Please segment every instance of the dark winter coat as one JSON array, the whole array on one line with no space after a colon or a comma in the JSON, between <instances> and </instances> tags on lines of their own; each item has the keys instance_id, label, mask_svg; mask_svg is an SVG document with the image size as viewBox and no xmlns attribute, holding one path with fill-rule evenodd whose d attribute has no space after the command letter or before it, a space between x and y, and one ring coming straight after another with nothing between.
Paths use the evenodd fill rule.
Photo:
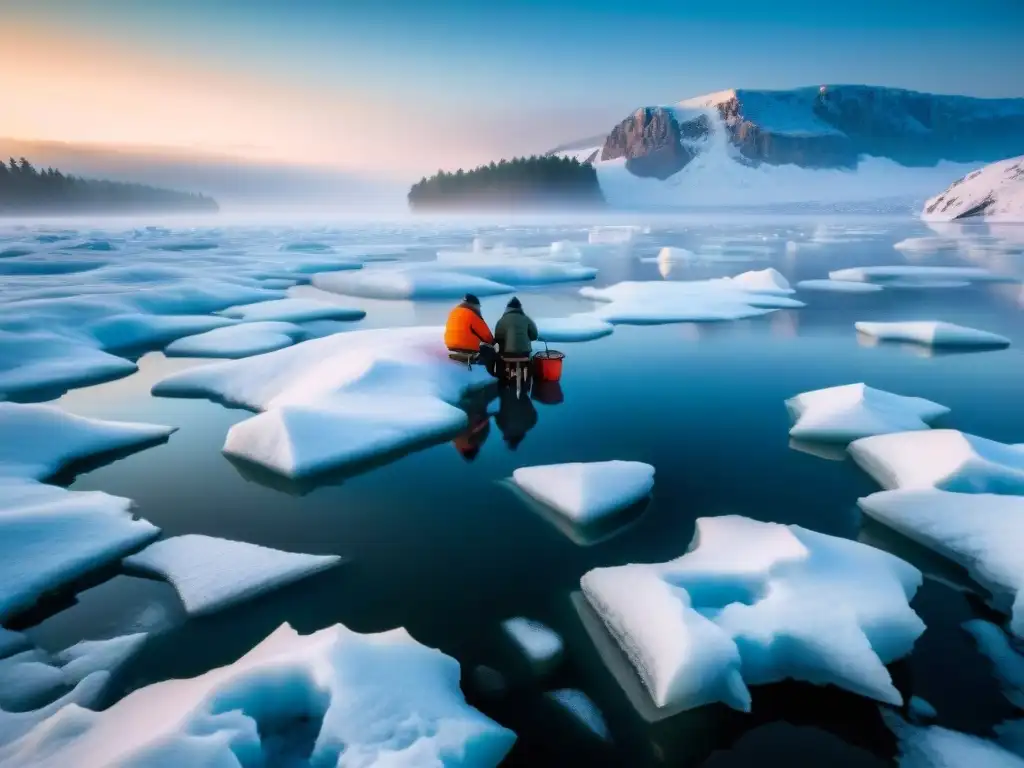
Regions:
<instances>
[{"instance_id":1,"label":"dark winter coat","mask_svg":"<svg viewBox=\"0 0 1024 768\"><path fill-rule=\"evenodd\" d=\"M494 337L499 347L500 354L504 357L526 357L531 355L532 349L531 342L538 339L538 329L534 322L521 309L511 308L506 310L495 327Z\"/></svg>"}]
</instances>

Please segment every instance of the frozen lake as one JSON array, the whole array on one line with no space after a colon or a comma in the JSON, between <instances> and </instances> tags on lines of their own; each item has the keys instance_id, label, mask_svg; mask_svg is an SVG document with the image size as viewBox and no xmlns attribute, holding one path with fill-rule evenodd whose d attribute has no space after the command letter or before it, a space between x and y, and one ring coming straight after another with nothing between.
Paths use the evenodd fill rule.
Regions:
<instances>
[{"instance_id":1,"label":"frozen lake","mask_svg":"<svg viewBox=\"0 0 1024 768\"><path fill-rule=\"evenodd\" d=\"M206 400L156 397L150 389L167 375L211 362L139 348L119 352L139 362L136 373L55 394L26 389L6 399L49 402L80 416L178 426L167 442L64 478L73 490L97 490L135 500L135 513L162 529L164 537L198 533L302 553L343 556L345 564L209 616L189 618L171 585L107 568L75 586L75 599L55 599L5 622L51 653L83 640L149 631L146 645L117 675L105 703L152 682L196 675L232 662L286 621L304 634L339 622L360 633L405 627L414 638L459 660L467 701L519 736L505 765L741 766L755 763L888 765L898 748L874 701L838 689L791 682L754 687L751 715L710 704L650 724L636 711L584 625L573 599L584 573L597 567L667 561L685 552L698 517L737 514L864 542L907 559L927 575L911 605L928 627L910 656L888 667L905 700L917 695L936 708L941 726L990 738L994 724L1019 716L962 624L976 617L1003 624L965 572L861 514L855 503L879 487L841 451L791 443L786 400L804 391L854 383L933 401L951 409L934 424L1010 444L1024 443L1024 292L1018 283L934 279L923 285L889 285L877 292L799 289L791 296L807 305L739 320L615 326L613 334L592 341L552 343L567 355L560 387L540 388L522 401L486 389L468 402L474 433L326 475L293 481L220 452L229 428L253 414ZM518 286L516 293L531 316L549 318L591 312L602 305L579 294L581 285L702 280L773 267L793 285L844 269L878 266L982 268L1002 277L1024 279L1024 227L930 229L907 218L722 217L637 220L629 234L594 234L591 222L491 225L480 223L137 229L42 225L0 229L0 257L0 329L47 330L47 315L18 312L19 303L75 294L81 285L100 300L108 294L89 282L90 271L142 264L222 279L246 277L248 255L366 261L357 274L429 262L435 253L493 246L536 249L562 239L578 244L579 265L598 269L594 281ZM590 538L570 535L504 483L521 466L612 459L646 462L658 471L651 501ZM443 324L454 299L389 299L329 292L307 283L317 266L289 276L286 263L278 276L251 276L268 291L365 310L362 321L316 320L303 325L316 336L368 328ZM881 343L854 331L855 321L939 320L1002 335L1013 343L1006 349L941 352L917 345ZM500 626L516 615L544 622L564 639L563 662L543 678L529 674ZM554 708L544 693L569 687L585 692L606 719L611 740L602 741ZM510 685L505 696L489 696L472 671L480 665L500 670ZM483 296L483 315L493 328L509 295ZM122 275L118 284L138 289L181 275Z\"/></svg>"}]
</instances>

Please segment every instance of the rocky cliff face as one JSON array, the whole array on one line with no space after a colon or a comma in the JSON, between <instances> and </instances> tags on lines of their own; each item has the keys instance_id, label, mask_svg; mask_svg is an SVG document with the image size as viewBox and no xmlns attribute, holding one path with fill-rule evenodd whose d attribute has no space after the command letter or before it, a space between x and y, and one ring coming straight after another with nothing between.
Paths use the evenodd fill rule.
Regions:
<instances>
[{"instance_id":1,"label":"rocky cliff face","mask_svg":"<svg viewBox=\"0 0 1024 768\"><path fill-rule=\"evenodd\" d=\"M887 158L907 167L929 167L941 162L989 162L1024 153L1024 99L980 99L930 94L871 86L818 86L787 91L733 90L687 100L673 107L643 107L615 126L603 141L587 145L600 148L599 161L626 157L626 167L635 175L665 179L681 170L710 143L700 141L722 130L733 149L732 158L747 165L793 165L814 169L831 168L856 169L864 156ZM585 159L596 162L590 151Z\"/></svg>"},{"instance_id":2,"label":"rocky cliff face","mask_svg":"<svg viewBox=\"0 0 1024 768\"><path fill-rule=\"evenodd\" d=\"M627 169L638 176L666 179L680 170L693 158L694 153L683 145L680 126L671 110L662 107L640 109L613 128L605 140L600 155L602 162L625 157Z\"/></svg>"}]
</instances>

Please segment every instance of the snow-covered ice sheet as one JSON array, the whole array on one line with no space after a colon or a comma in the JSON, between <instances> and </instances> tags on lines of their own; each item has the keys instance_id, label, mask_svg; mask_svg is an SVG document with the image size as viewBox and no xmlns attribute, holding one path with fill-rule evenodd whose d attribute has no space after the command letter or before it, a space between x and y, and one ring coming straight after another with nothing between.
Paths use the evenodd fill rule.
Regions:
<instances>
[{"instance_id":1,"label":"snow-covered ice sheet","mask_svg":"<svg viewBox=\"0 0 1024 768\"><path fill-rule=\"evenodd\" d=\"M0 621L30 607L40 596L72 582L99 567L114 562L157 537L159 529L142 520L133 519L130 500L96 492L75 492L16 477L0 477Z\"/></svg>"},{"instance_id":2,"label":"snow-covered ice sheet","mask_svg":"<svg viewBox=\"0 0 1024 768\"><path fill-rule=\"evenodd\" d=\"M806 392L786 401L786 406L795 422L789 433L793 439L811 441L848 442L873 435L928 429L930 422L950 411L946 407L925 399L898 395L859 383Z\"/></svg>"},{"instance_id":3,"label":"snow-covered ice sheet","mask_svg":"<svg viewBox=\"0 0 1024 768\"><path fill-rule=\"evenodd\" d=\"M235 359L266 353L289 346L306 334L300 327L292 323L280 321L259 321L220 328L196 335L180 338L168 345L164 351L167 356L190 357L209 357Z\"/></svg>"},{"instance_id":4,"label":"snow-covered ice sheet","mask_svg":"<svg viewBox=\"0 0 1024 768\"><path fill-rule=\"evenodd\" d=\"M335 273L315 275L312 282L314 286L323 290L345 295L369 298L406 300L423 299L457 299L468 293L483 296L506 294L514 291L514 287L480 277L451 271L403 268L366 270L355 273Z\"/></svg>"},{"instance_id":5,"label":"snow-covered ice sheet","mask_svg":"<svg viewBox=\"0 0 1024 768\"><path fill-rule=\"evenodd\" d=\"M689 552L674 561L652 565L631 565L591 570L580 579L584 595L628 659L661 716L719 701L746 712L752 705L748 687L790 678L818 684L831 684L890 704L902 701L884 665L908 654L925 626L908 604L921 583L922 573L902 560L866 545L800 528L733 516L699 518Z\"/></svg>"},{"instance_id":6,"label":"snow-covered ice sheet","mask_svg":"<svg viewBox=\"0 0 1024 768\"><path fill-rule=\"evenodd\" d=\"M687 322L703 322L735 320L759 316L781 308L799 308L805 304L785 295L793 292L783 277L771 269L758 272L747 272L735 277L696 281L622 282L603 288L584 287L579 291L583 296L608 303L595 309L594 315L613 324L645 324Z\"/></svg>"},{"instance_id":7,"label":"snow-covered ice sheet","mask_svg":"<svg viewBox=\"0 0 1024 768\"><path fill-rule=\"evenodd\" d=\"M513 473L513 482L526 493L551 507L577 525L588 525L624 509L649 496L654 486L655 467L641 462L612 460L612 461L535 466L518 468Z\"/></svg>"},{"instance_id":8,"label":"snow-covered ice sheet","mask_svg":"<svg viewBox=\"0 0 1024 768\"><path fill-rule=\"evenodd\" d=\"M166 438L175 431L176 427L139 423L105 421L77 416L50 405L28 405L0 402L0 477L15 477L40 480L48 478L70 463L97 454L146 445Z\"/></svg>"},{"instance_id":9,"label":"snow-covered ice sheet","mask_svg":"<svg viewBox=\"0 0 1024 768\"><path fill-rule=\"evenodd\" d=\"M940 489L882 491L860 499L857 503L866 514L916 542L963 566L974 579L991 593L993 606L1011 616L1010 627L1017 636L1024 637L1024 540L1024 497L975 493L951 493Z\"/></svg>"},{"instance_id":10,"label":"snow-covered ice sheet","mask_svg":"<svg viewBox=\"0 0 1024 768\"><path fill-rule=\"evenodd\" d=\"M885 489L892 490L898 489L917 490L934 488L957 493L983 493L1024 495L1024 447L1005 444L953 430L935 430L902 433L869 437L853 442L848 448L855 461Z\"/></svg>"},{"instance_id":11,"label":"snow-covered ice sheet","mask_svg":"<svg viewBox=\"0 0 1024 768\"><path fill-rule=\"evenodd\" d=\"M360 320L367 314L362 310L344 307L333 303L305 298L287 298L246 305L231 307L221 311L221 315L250 322L269 321L282 321L294 323L301 323L326 319L346 321Z\"/></svg>"},{"instance_id":12,"label":"snow-covered ice sheet","mask_svg":"<svg viewBox=\"0 0 1024 768\"><path fill-rule=\"evenodd\" d=\"M96 322L89 327L89 334L106 350L119 350L158 347L181 337L199 334L234 324L232 319L207 315L154 315L138 313L115 315Z\"/></svg>"},{"instance_id":13,"label":"snow-covered ice sheet","mask_svg":"<svg viewBox=\"0 0 1024 768\"><path fill-rule=\"evenodd\" d=\"M968 348L983 348L1006 347L1011 343L1008 338L990 332L938 321L905 321L901 322L856 322L855 327L858 332L885 341L915 343L935 347Z\"/></svg>"},{"instance_id":14,"label":"snow-covered ice sheet","mask_svg":"<svg viewBox=\"0 0 1024 768\"><path fill-rule=\"evenodd\" d=\"M338 555L321 556L281 551L248 543L192 534L157 541L141 552L124 559L124 564L129 569L166 579L175 587L188 613L193 616L209 614L247 600L337 565L342 561Z\"/></svg>"},{"instance_id":15,"label":"snow-covered ice sheet","mask_svg":"<svg viewBox=\"0 0 1024 768\"><path fill-rule=\"evenodd\" d=\"M883 290L883 286L868 282L832 279L811 279L798 282L795 287L799 291L821 291L839 293L875 293Z\"/></svg>"},{"instance_id":16,"label":"snow-covered ice sheet","mask_svg":"<svg viewBox=\"0 0 1024 768\"><path fill-rule=\"evenodd\" d=\"M535 321L537 325L539 337L542 341L553 342L580 342L592 340L609 335L614 331L614 326L590 313L579 313L567 317L557 318L537 318Z\"/></svg>"},{"instance_id":17,"label":"snow-covered ice sheet","mask_svg":"<svg viewBox=\"0 0 1024 768\"><path fill-rule=\"evenodd\" d=\"M436 265L423 265L422 269L437 269L471 276L492 281L500 284L516 286L533 286L590 280L594 279L599 271L595 268L528 256L513 256L501 254L443 254L438 254Z\"/></svg>"},{"instance_id":18,"label":"snow-covered ice sheet","mask_svg":"<svg viewBox=\"0 0 1024 768\"><path fill-rule=\"evenodd\" d=\"M458 431L467 424L464 411L454 406L469 390L488 385L492 380L480 366L471 370L448 359L441 328L411 328L355 331L312 340L268 354L242 360L218 363L177 373L156 384L155 395L204 396L264 412L232 426L223 449L231 455L247 459L289 477L305 476L402 450Z\"/></svg>"},{"instance_id":19,"label":"snow-covered ice sheet","mask_svg":"<svg viewBox=\"0 0 1024 768\"><path fill-rule=\"evenodd\" d=\"M979 218L989 221L1012 222L1024 222L1024 157L1016 157L990 164L957 180L944 192L926 201L921 217L926 220L940 221Z\"/></svg>"},{"instance_id":20,"label":"snow-covered ice sheet","mask_svg":"<svg viewBox=\"0 0 1024 768\"><path fill-rule=\"evenodd\" d=\"M563 641L555 631L538 621L522 617L515 617L502 622L502 628L537 673L542 674L549 672L561 661L563 650Z\"/></svg>"},{"instance_id":21,"label":"snow-covered ice sheet","mask_svg":"<svg viewBox=\"0 0 1024 768\"><path fill-rule=\"evenodd\" d=\"M891 712L885 712L883 716L890 729L898 736L900 752L898 762L899 768L963 768L967 766L990 768L1024 768L1024 759L1005 749L995 742L976 736L934 725L925 727L910 725Z\"/></svg>"},{"instance_id":22,"label":"snow-covered ice sheet","mask_svg":"<svg viewBox=\"0 0 1024 768\"><path fill-rule=\"evenodd\" d=\"M285 624L236 662L191 679L170 680L138 689L106 710L95 712L72 706L38 715L19 729L25 734L0 746L0 762L11 768L63 768L74 765L102 768L161 765L172 766L287 765L300 761L310 765L495 768L510 750L516 736L468 705L459 687L459 663L439 651L418 644L403 628L364 636L337 625L303 637Z\"/></svg>"},{"instance_id":23,"label":"snow-covered ice sheet","mask_svg":"<svg viewBox=\"0 0 1024 768\"><path fill-rule=\"evenodd\" d=\"M602 741L609 741L611 737L610 731L603 715L597 707L586 694L577 689L559 689L545 693L547 697L573 718L576 722Z\"/></svg>"}]
</instances>

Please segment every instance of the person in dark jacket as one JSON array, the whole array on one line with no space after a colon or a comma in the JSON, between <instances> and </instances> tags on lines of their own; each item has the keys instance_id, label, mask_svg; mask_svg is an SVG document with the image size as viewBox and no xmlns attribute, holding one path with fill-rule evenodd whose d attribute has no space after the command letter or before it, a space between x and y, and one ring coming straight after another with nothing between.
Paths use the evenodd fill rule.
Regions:
<instances>
[{"instance_id":1,"label":"person in dark jacket","mask_svg":"<svg viewBox=\"0 0 1024 768\"><path fill-rule=\"evenodd\" d=\"M524 313L521 302L514 296L508 303L505 311L495 327L494 338L499 347L499 352L502 357L530 357L532 353L532 347L531 342L538 339L538 330L536 324Z\"/></svg>"},{"instance_id":2,"label":"person in dark jacket","mask_svg":"<svg viewBox=\"0 0 1024 768\"><path fill-rule=\"evenodd\" d=\"M475 295L467 293L461 303L452 310L447 319L444 338L445 344L450 351L455 352L477 354L479 360L493 376L497 376L497 355L493 346L495 340L482 316L480 302Z\"/></svg>"}]
</instances>

